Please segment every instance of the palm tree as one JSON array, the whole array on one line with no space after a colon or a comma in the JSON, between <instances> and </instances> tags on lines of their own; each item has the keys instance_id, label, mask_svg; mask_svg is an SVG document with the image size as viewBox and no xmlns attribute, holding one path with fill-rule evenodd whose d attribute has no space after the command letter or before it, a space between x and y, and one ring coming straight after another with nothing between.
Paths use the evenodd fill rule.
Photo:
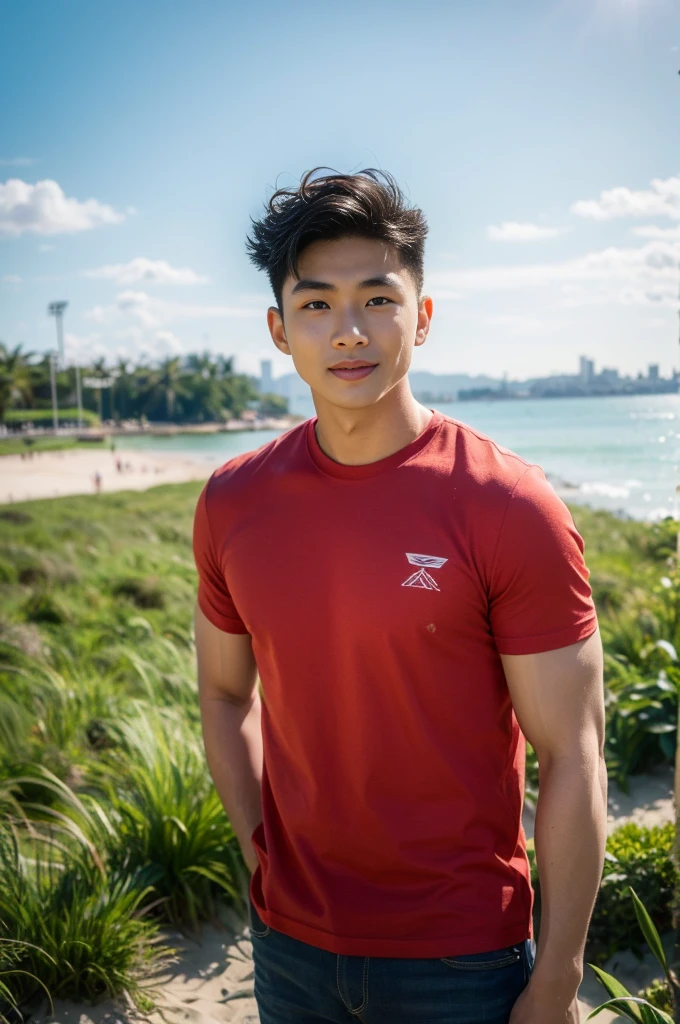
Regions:
<instances>
[{"instance_id":1,"label":"palm tree","mask_svg":"<svg viewBox=\"0 0 680 1024\"><path fill-rule=\"evenodd\" d=\"M163 360L159 368L158 381L158 385L165 391L166 413L168 421L172 421L175 410L175 403L182 371L180 357L174 356Z\"/></svg>"},{"instance_id":2,"label":"palm tree","mask_svg":"<svg viewBox=\"0 0 680 1024\"><path fill-rule=\"evenodd\" d=\"M0 421L4 423L6 411L18 397L28 404L32 398L32 377L31 366L28 361L35 353L22 353L22 343L10 350L4 343L0 341Z\"/></svg>"}]
</instances>

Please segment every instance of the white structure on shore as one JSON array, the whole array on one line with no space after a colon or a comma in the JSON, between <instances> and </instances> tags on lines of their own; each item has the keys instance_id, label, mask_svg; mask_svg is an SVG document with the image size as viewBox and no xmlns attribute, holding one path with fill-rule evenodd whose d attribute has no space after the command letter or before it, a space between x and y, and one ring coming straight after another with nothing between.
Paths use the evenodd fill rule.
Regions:
<instances>
[{"instance_id":1,"label":"white structure on shore","mask_svg":"<svg viewBox=\"0 0 680 1024\"><path fill-rule=\"evenodd\" d=\"M262 359L260 363L261 367L260 388L261 395L262 394L272 393L272 361L268 359Z\"/></svg>"}]
</instances>

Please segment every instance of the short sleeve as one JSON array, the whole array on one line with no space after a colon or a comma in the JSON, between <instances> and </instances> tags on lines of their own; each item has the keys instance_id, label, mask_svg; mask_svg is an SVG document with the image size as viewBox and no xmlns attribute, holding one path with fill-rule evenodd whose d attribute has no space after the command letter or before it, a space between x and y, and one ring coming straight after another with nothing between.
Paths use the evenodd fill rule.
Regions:
<instances>
[{"instance_id":1,"label":"short sleeve","mask_svg":"<svg viewBox=\"0 0 680 1024\"><path fill-rule=\"evenodd\" d=\"M198 575L198 586L197 601L201 610L212 624L223 631L231 633L247 633L248 631L237 611L229 591L226 579L215 550L208 515L207 496L210 480L200 494L194 515L193 534L193 552Z\"/></svg>"},{"instance_id":2,"label":"short sleeve","mask_svg":"<svg viewBox=\"0 0 680 1024\"><path fill-rule=\"evenodd\" d=\"M489 582L489 615L491 628L499 653L524 654L544 652L573 644L593 633L599 624L588 579L590 574L584 559L585 546L569 510L550 485L540 467L532 466L525 471L512 492L499 533Z\"/></svg>"}]
</instances>

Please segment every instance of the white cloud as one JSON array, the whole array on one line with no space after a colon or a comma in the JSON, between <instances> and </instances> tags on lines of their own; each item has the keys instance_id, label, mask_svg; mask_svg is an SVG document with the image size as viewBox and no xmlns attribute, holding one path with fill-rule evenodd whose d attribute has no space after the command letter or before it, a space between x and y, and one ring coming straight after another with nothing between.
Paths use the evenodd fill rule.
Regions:
<instances>
[{"instance_id":1,"label":"white cloud","mask_svg":"<svg viewBox=\"0 0 680 1024\"><path fill-rule=\"evenodd\" d=\"M7 158L0 158L0 166L23 167L30 166L37 162L35 158L18 156L19 157Z\"/></svg>"},{"instance_id":2,"label":"white cloud","mask_svg":"<svg viewBox=\"0 0 680 1024\"><path fill-rule=\"evenodd\" d=\"M434 297L439 299L462 298L471 293L531 289L547 286L561 287L568 296L568 304L587 304L591 302L608 302L662 304L677 309L677 281L680 244L664 240L654 240L638 248L620 248L612 247L573 259L559 262L483 267L440 271L428 275L428 285Z\"/></svg>"},{"instance_id":3,"label":"white cloud","mask_svg":"<svg viewBox=\"0 0 680 1024\"><path fill-rule=\"evenodd\" d=\"M167 330L161 330L156 332L154 338L156 351L159 351L164 349L168 355L176 355L183 352L184 346L180 339L172 332Z\"/></svg>"},{"instance_id":4,"label":"white cloud","mask_svg":"<svg viewBox=\"0 0 680 1024\"><path fill-rule=\"evenodd\" d=\"M634 228L632 229L632 233L639 237L655 239L676 240L680 241L680 225L666 228L650 225Z\"/></svg>"},{"instance_id":5,"label":"white cloud","mask_svg":"<svg viewBox=\"0 0 680 1024\"><path fill-rule=\"evenodd\" d=\"M21 276L13 274L7 274L0 279L4 285L15 285L17 286L21 284L23 280Z\"/></svg>"},{"instance_id":6,"label":"white cloud","mask_svg":"<svg viewBox=\"0 0 680 1024\"><path fill-rule=\"evenodd\" d=\"M557 237L564 233L564 229L541 226L533 223L517 222L503 222L500 226L492 225L487 226L487 237L494 241L526 242L543 240Z\"/></svg>"},{"instance_id":7,"label":"white cloud","mask_svg":"<svg viewBox=\"0 0 680 1024\"><path fill-rule=\"evenodd\" d=\"M88 320L101 324L110 323L123 317L129 317L148 329L154 327L159 328L177 320L190 319L227 319L258 318L263 315L260 309L252 307L179 303L150 296L146 292L129 290L118 293L114 304L107 306L95 306L84 314Z\"/></svg>"},{"instance_id":8,"label":"white cloud","mask_svg":"<svg viewBox=\"0 0 680 1024\"><path fill-rule=\"evenodd\" d=\"M513 335L522 335L539 332L545 329L544 323L538 317L509 314L488 314L482 317L482 322L487 325L493 327L500 327L505 329Z\"/></svg>"},{"instance_id":9,"label":"white cloud","mask_svg":"<svg viewBox=\"0 0 680 1024\"><path fill-rule=\"evenodd\" d=\"M67 197L57 182L50 180L40 181L33 185L18 179L10 179L4 184L0 183L0 235L18 236L26 232L47 235L75 233L108 224L118 224L124 219L124 215L95 199L79 200Z\"/></svg>"},{"instance_id":10,"label":"white cloud","mask_svg":"<svg viewBox=\"0 0 680 1024\"><path fill-rule=\"evenodd\" d=\"M180 355L189 348L175 335L169 331L159 330L148 332L139 327L132 327L126 330L103 334L97 331L81 335L70 333L65 334L65 357L69 364L88 365L95 359L104 358L110 367L119 359L128 359L138 363L142 361L154 361L174 355Z\"/></svg>"},{"instance_id":11,"label":"white cloud","mask_svg":"<svg viewBox=\"0 0 680 1024\"><path fill-rule=\"evenodd\" d=\"M93 279L102 279L111 280L120 285L132 285L140 283L187 285L206 283L208 279L198 274L190 268L176 268L164 260L153 260L143 257L137 257L126 263L109 265L94 269L83 271L84 276Z\"/></svg>"},{"instance_id":12,"label":"white cloud","mask_svg":"<svg viewBox=\"0 0 680 1024\"><path fill-rule=\"evenodd\" d=\"M664 179L652 179L650 189L634 190L624 186L602 191L598 199L580 200L572 204L571 211L581 217L602 221L620 217L647 217L662 216L680 220L680 175Z\"/></svg>"}]
</instances>

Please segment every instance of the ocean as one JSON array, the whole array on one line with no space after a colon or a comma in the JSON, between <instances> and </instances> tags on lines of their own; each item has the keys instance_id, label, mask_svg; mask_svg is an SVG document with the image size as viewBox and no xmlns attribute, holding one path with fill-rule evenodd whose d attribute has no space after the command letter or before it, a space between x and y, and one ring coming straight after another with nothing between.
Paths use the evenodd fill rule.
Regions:
<instances>
[{"instance_id":1,"label":"ocean","mask_svg":"<svg viewBox=\"0 0 680 1024\"><path fill-rule=\"evenodd\" d=\"M566 500L606 509L638 519L655 520L670 515L678 520L680 505L676 488L680 483L680 395L632 396L431 403L444 413L475 428L531 462L539 463L556 487L566 483L575 489L562 493ZM276 431L259 431L205 435L177 435L169 438L149 437L118 438L118 446L186 456L215 464L260 446L277 435ZM305 416L314 415L313 405L297 400L292 411Z\"/></svg>"}]
</instances>

